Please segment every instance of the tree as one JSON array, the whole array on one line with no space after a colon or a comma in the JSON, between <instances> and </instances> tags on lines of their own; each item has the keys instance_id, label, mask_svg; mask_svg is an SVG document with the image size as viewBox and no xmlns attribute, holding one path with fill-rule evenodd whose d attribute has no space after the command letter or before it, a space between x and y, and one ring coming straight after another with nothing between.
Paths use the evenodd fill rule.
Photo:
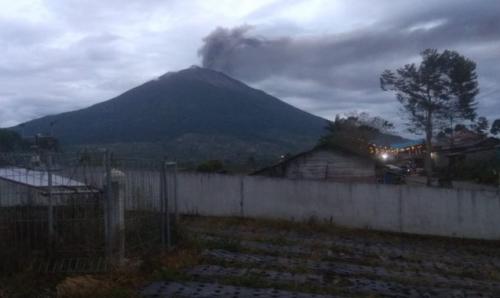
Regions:
<instances>
[{"instance_id":1,"label":"tree","mask_svg":"<svg viewBox=\"0 0 500 298\"><path fill-rule=\"evenodd\" d=\"M208 160L198 165L196 171L206 173L223 173L225 172L224 165L220 160Z\"/></svg>"},{"instance_id":2,"label":"tree","mask_svg":"<svg viewBox=\"0 0 500 298\"><path fill-rule=\"evenodd\" d=\"M351 121L356 123L357 126L367 126L376 129L382 133L392 133L395 127L393 123L387 120L377 116L372 116L366 112L357 113L359 112L352 112L347 114L347 118Z\"/></svg>"},{"instance_id":3,"label":"tree","mask_svg":"<svg viewBox=\"0 0 500 298\"><path fill-rule=\"evenodd\" d=\"M474 131L476 133L480 135L485 136L488 134L489 123L486 117L480 117L476 120L478 121L471 126L471 127Z\"/></svg>"},{"instance_id":4,"label":"tree","mask_svg":"<svg viewBox=\"0 0 500 298\"><path fill-rule=\"evenodd\" d=\"M490 133L494 135L496 135L500 133L500 119L496 119L493 123L491 127Z\"/></svg>"},{"instance_id":5,"label":"tree","mask_svg":"<svg viewBox=\"0 0 500 298\"><path fill-rule=\"evenodd\" d=\"M454 129L455 132L464 131L468 130L467 129L467 127L463 124L457 124Z\"/></svg>"},{"instance_id":6,"label":"tree","mask_svg":"<svg viewBox=\"0 0 500 298\"><path fill-rule=\"evenodd\" d=\"M476 104L474 100L479 91L477 81L476 66L474 62L453 51L445 51L441 53L434 49L427 49L421 53L422 61L418 66L414 63L405 65L394 72L389 69L383 72L380 78L382 90L394 92L403 109L408 115L408 128L411 133L425 133L426 149L425 168L429 185L432 172L432 166L431 153L433 149L432 143L435 132L439 131L446 127L450 127L450 123L445 124L444 119L452 120L452 124L456 118L474 119L475 115Z\"/></svg>"},{"instance_id":7,"label":"tree","mask_svg":"<svg viewBox=\"0 0 500 298\"><path fill-rule=\"evenodd\" d=\"M363 155L368 153L368 147L367 136L368 130L362 129L359 128L359 123L357 123L357 119L353 117L343 118L337 115L334 121L329 121L325 129L327 130L327 134L320 139L318 146L332 148L343 149Z\"/></svg>"},{"instance_id":8,"label":"tree","mask_svg":"<svg viewBox=\"0 0 500 298\"><path fill-rule=\"evenodd\" d=\"M476 64L473 62L461 56L457 52L451 51L444 51L441 56L442 62L449 78L445 83L449 94L449 98L446 103L441 116L444 122L445 127L449 128L451 145L454 141L454 126L462 124L465 120L474 121L477 116L476 111L477 104L475 98L479 92L477 77L475 72Z\"/></svg>"},{"instance_id":9,"label":"tree","mask_svg":"<svg viewBox=\"0 0 500 298\"><path fill-rule=\"evenodd\" d=\"M398 137L386 133L394 127L392 123L379 117L372 117L367 113L363 113L359 114L354 112L349 114L343 118L337 115L334 121L329 121L325 129L327 130L327 134L320 139L318 146L323 147L343 149L362 155L366 156L370 155L369 148L370 144L375 140L379 139L394 138Z\"/></svg>"},{"instance_id":10,"label":"tree","mask_svg":"<svg viewBox=\"0 0 500 298\"><path fill-rule=\"evenodd\" d=\"M5 129L0 129L0 152L4 152L21 151L29 149L29 145L17 132Z\"/></svg>"},{"instance_id":11,"label":"tree","mask_svg":"<svg viewBox=\"0 0 500 298\"><path fill-rule=\"evenodd\" d=\"M255 158L256 157L252 155L250 156L249 156L246 162L246 167L251 170L253 171L257 169L257 162Z\"/></svg>"}]
</instances>

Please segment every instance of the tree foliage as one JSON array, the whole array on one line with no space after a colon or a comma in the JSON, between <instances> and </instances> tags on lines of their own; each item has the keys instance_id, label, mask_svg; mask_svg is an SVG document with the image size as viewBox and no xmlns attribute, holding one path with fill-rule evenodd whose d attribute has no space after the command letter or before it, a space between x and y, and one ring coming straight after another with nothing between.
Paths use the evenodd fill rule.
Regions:
<instances>
[{"instance_id":1,"label":"tree foliage","mask_svg":"<svg viewBox=\"0 0 500 298\"><path fill-rule=\"evenodd\" d=\"M359 127L368 127L373 128L377 130L382 133L392 133L395 127L393 123L381 117L377 116L372 116L366 112L351 112L346 115L348 120L352 123Z\"/></svg>"},{"instance_id":2,"label":"tree foliage","mask_svg":"<svg viewBox=\"0 0 500 298\"><path fill-rule=\"evenodd\" d=\"M198 165L196 170L199 172L210 173L220 173L225 172L223 162L219 160L209 160L205 162Z\"/></svg>"},{"instance_id":3,"label":"tree foliage","mask_svg":"<svg viewBox=\"0 0 500 298\"><path fill-rule=\"evenodd\" d=\"M454 51L447 50L441 53L435 49L428 49L421 52L422 62L418 65L414 63L405 65L395 71L385 70L380 77L381 87L384 91L394 92L398 101L402 104L403 110L409 117L408 127L410 132L417 133L424 133L426 137L426 171L429 178L431 174L431 161L430 154L432 150L432 142L435 132L440 131L447 127L453 128L457 120L474 120L476 116L476 103L475 98L479 91L475 63Z\"/></svg>"},{"instance_id":4,"label":"tree foliage","mask_svg":"<svg viewBox=\"0 0 500 298\"><path fill-rule=\"evenodd\" d=\"M479 117L476 122L471 127L474 132L479 135L486 136L488 133L489 126L489 122L486 117Z\"/></svg>"},{"instance_id":5,"label":"tree foliage","mask_svg":"<svg viewBox=\"0 0 500 298\"><path fill-rule=\"evenodd\" d=\"M455 125L460 124L467 120L474 121L477 116L476 112L477 104L475 98L479 92L475 63L453 51L445 51L440 58L444 60L444 70L448 78L443 82L447 88L447 99L441 114L437 114L444 120L444 125L452 129Z\"/></svg>"},{"instance_id":6,"label":"tree foliage","mask_svg":"<svg viewBox=\"0 0 500 298\"><path fill-rule=\"evenodd\" d=\"M349 113L346 117L341 117L337 115L334 121L329 121L326 127L327 133L320 140L318 145L324 147L343 149L362 155L369 155L369 145L375 140L384 138L393 140L401 138L386 133L390 132L395 126L390 122L380 117L372 117L367 113L353 113Z\"/></svg>"},{"instance_id":7,"label":"tree foliage","mask_svg":"<svg viewBox=\"0 0 500 298\"><path fill-rule=\"evenodd\" d=\"M384 91L393 91L409 117L409 128L411 132L418 133L426 132L429 128L433 131L440 129L442 125L453 127L458 123L443 123L443 120L475 120L477 104L475 98L479 91L476 70L476 63L462 56L456 52L447 50L441 53L434 49L428 49L422 52L422 61L420 65L408 64L394 72L389 70L384 71L381 77L381 86Z\"/></svg>"},{"instance_id":8,"label":"tree foliage","mask_svg":"<svg viewBox=\"0 0 500 298\"><path fill-rule=\"evenodd\" d=\"M24 140L22 138L17 132L5 129L0 129L0 152L5 152L20 151L28 149L29 146L28 143Z\"/></svg>"},{"instance_id":9,"label":"tree foliage","mask_svg":"<svg viewBox=\"0 0 500 298\"><path fill-rule=\"evenodd\" d=\"M491 127L490 133L494 135L500 134L500 119L496 119L493 123Z\"/></svg>"}]
</instances>

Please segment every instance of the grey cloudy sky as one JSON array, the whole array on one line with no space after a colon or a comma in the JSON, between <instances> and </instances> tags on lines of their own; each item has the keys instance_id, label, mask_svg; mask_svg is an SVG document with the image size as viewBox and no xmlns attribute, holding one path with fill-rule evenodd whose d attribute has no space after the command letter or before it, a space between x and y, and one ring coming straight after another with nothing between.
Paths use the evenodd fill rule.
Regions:
<instances>
[{"instance_id":1,"label":"grey cloudy sky","mask_svg":"<svg viewBox=\"0 0 500 298\"><path fill-rule=\"evenodd\" d=\"M0 122L0 126L9 126L41 116L81 108L111 98L128 89L167 72L198 64L225 71L231 75L312 113L331 119L337 114L357 110L383 116L398 123L402 122L394 96L379 89L379 75L385 68L394 68L408 62L417 61L419 52L428 47L457 50L477 62L481 92L479 99L479 113L492 119L500 117L500 2L496 0L422 0L418 1L392 0L171 0L0 0Z\"/></svg>"}]
</instances>

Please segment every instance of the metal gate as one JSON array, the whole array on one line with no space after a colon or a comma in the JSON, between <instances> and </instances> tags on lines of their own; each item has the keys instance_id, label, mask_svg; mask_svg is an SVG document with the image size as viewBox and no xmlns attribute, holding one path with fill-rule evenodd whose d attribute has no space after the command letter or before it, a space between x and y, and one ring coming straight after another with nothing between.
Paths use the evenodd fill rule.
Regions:
<instances>
[{"instance_id":1,"label":"metal gate","mask_svg":"<svg viewBox=\"0 0 500 298\"><path fill-rule=\"evenodd\" d=\"M7 272L28 268L32 270L50 272L92 272L108 270L109 265L121 265L125 258L167 248L172 244L172 226L174 205L168 203L169 198L173 197L172 178L177 176L166 174L176 169L176 165L158 161L116 158L107 150L84 151L71 155L49 153L43 154L5 154L0 156L0 271Z\"/></svg>"}]
</instances>

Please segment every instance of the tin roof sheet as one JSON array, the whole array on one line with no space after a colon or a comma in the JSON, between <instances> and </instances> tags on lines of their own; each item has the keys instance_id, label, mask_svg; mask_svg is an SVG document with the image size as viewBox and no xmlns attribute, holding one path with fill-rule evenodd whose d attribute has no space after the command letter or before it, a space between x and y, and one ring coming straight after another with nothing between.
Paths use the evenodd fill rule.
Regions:
<instances>
[{"instance_id":1,"label":"tin roof sheet","mask_svg":"<svg viewBox=\"0 0 500 298\"><path fill-rule=\"evenodd\" d=\"M0 168L0 179L2 179L34 187L48 187L49 185L48 172L43 170L33 170L24 168L12 167L5 168ZM75 180L55 174L52 174L52 186L57 187L84 187L85 184Z\"/></svg>"}]
</instances>

